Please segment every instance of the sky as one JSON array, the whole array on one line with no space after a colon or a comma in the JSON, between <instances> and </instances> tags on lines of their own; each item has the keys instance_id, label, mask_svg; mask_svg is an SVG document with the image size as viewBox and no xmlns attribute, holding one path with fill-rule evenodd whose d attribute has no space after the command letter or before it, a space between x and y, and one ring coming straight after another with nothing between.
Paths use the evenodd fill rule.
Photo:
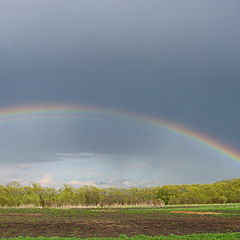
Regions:
<instances>
[{"instance_id":1,"label":"sky","mask_svg":"<svg viewBox=\"0 0 240 240\"><path fill-rule=\"evenodd\" d=\"M240 4L239 0L214 0L210 1L174 0L50 0L0 0L0 109L9 109L14 106L61 104L89 105L169 120L209 136L237 150L240 149L240 106L240 43L239 14ZM38 182L46 186L60 186L66 182L74 186L91 185L99 187L141 187L170 184L207 183L240 176L240 164L205 146L156 126L144 124L136 118L134 123L125 119L85 113L70 120L67 115L52 119L43 116L38 119L0 124L0 184L16 181L26 184Z\"/></svg>"}]
</instances>

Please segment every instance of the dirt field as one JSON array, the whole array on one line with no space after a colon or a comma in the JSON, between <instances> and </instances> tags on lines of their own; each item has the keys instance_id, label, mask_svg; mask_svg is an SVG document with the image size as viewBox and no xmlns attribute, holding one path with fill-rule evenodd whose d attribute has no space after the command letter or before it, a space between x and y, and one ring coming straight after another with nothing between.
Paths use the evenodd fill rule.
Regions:
<instances>
[{"instance_id":1,"label":"dirt field","mask_svg":"<svg viewBox=\"0 0 240 240\"><path fill-rule=\"evenodd\" d=\"M227 216L221 214L208 214L204 213L200 214L195 211L191 213L184 211L177 213L177 209L172 210L136 209L75 209L70 210L56 209L20 209L16 210L12 209L0 209L0 237L6 237L29 236L42 236L51 237L55 236L64 237L116 237L122 234L130 236L137 235L149 235L154 236L175 234L182 235L196 233L213 233L236 232L240 232L240 218L239 214Z\"/></svg>"}]
</instances>

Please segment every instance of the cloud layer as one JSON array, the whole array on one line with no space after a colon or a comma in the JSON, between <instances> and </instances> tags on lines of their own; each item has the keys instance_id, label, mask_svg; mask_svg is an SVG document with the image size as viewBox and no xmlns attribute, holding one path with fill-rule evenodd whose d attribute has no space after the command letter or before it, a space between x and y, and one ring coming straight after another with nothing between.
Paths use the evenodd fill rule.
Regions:
<instances>
[{"instance_id":1,"label":"cloud layer","mask_svg":"<svg viewBox=\"0 0 240 240\"><path fill-rule=\"evenodd\" d=\"M203 0L199 1L179 0L123 0L119 1L107 0L78 1L52 0L31 1L27 0L0 0L0 106L5 107L15 105L41 103L70 103L96 105L129 111L172 120L211 136L237 149L240 148L239 124L240 112L239 104L240 76L240 44L239 12L240 2L236 0ZM238 165L200 146L196 146L154 128L111 119L88 119L82 120L46 120L7 124L0 124L0 184L16 179L23 182L35 181L63 183L72 182L81 184L85 182L97 185L102 182L107 185L136 184L144 182L154 184L203 182L238 176L239 169Z\"/></svg>"}]
</instances>

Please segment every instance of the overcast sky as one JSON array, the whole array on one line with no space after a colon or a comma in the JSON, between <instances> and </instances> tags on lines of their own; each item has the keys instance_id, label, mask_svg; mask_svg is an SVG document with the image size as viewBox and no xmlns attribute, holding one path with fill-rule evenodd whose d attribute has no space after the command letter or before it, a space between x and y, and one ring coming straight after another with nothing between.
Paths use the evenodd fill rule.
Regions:
<instances>
[{"instance_id":1,"label":"overcast sky","mask_svg":"<svg viewBox=\"0 0 240 240\"><path fill-rule=\"evenodd\" d=\"M71 103L85 105L94 105L168 119L206 134L236 149L240 149L240 106L240 27L240 4L239 0L203 0L199 1L185 0L47 0L0 0L0 107L29 104ZM233 177L239 177L240 164L228 159L205 147L151 126L147 127L140 123L132 124L122 120L89 116L82 119L64 119L28 121L20 123L0 124L0 185L16 179L26 184L32 181L39 181L47 185L55 185L70 182L76 185L89 184L100 186L143 186L184 183L210 182Z\"/></svg>"}]
</instances>

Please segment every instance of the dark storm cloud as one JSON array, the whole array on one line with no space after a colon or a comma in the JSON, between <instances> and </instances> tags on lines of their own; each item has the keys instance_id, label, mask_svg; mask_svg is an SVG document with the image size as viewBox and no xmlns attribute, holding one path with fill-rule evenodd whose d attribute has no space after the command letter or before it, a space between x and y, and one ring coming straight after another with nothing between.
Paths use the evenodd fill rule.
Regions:
<instances>
[{"instance_id":1,"label":"dark storm cloud","mask_svg":"<svg viewBox=\"0 0 240 240\"><path fill-rule=\"evenodd\" d=\"M240 46L239 14L240 4L238 0L223 1L219 0L210 1L206 0L198 1L185 0L181 1L134 0L114 1L110 0L94 1L64 1L60 0L46 1L15 0L9 1L3 0L0 4L0 102L2 106L15 104L41 102L70 102L101 105L165 117L203 131L239 148L239 125L240 109L238 105L240 98L239 92L240 86Z\"/></svg>"}]
</instances>

